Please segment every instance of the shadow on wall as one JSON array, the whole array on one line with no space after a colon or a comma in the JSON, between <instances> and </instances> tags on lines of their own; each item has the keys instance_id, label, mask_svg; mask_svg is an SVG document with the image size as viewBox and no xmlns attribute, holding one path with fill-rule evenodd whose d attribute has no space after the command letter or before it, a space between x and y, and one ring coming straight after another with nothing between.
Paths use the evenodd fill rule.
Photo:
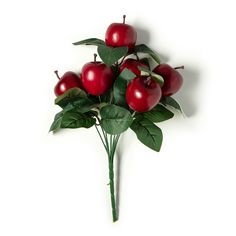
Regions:
<instances>
[{"instance_id":1,"label":"shadow on wall","mask_svg":"<svg viewBox=\"0 0 236 236\"><path fill-rule=\"evenodd\" d=\"M134 26L134 27L137 32L137 40L136 44L144 44L148 45L150 41L150 32L144 29L137 26Z\"/></svg>"},{"instance_id":2,"label":"shadow on wall","mask_svg":"<svg viewBox=\"0 0 236 236\"><path fill-rule=\"evenodd\" d=\"M200 70L190 65L184 63L185 68L184 70L180 70L178 71L182 74L184 81L183 86L180 91L176 94L174 96L176 99L180 104L186 116L189 117L193 116L197 111L197 94L198 88L200 81ZM140 44L145 43L143 44L149 45L150 39L150 32L145 29L138 26L134 25L138 35L137 42L136 44ZM169 57L169 56L158 51L157 51L162 61L162 63L167 63L168 65ZM152 64L151 67L152 68L157 65ZM170 65L173 66L180 66L178 65Z\"/></svg>"},{"instance_id":3,"label":"shadow on wall","mask_svg":"<svg viewBox=\"0 0 236 236\"><path fill-rule=\"evenodd\" d=\"M179 71L180 73L183 77L183 85L181 89L175 94L172 96L179 102L182 109L184 113L187 117L191 117L197 113L197 98L199 93L198 89L200 84L200 69L190 64L184 63L183 64L175 65L170 64L170 66L175 67L184 65L184 70L180 69ZM157 53L160 57L163 64L164 63L169 64L170 56L161 52L158 51Z\"/></svg>"},{"instance_id":4,"label":"shadow on wall","mask_svg":"<svg viewBox=\"0 0 236 236\"><path fill-rule=\"evenodd\" d=\"M182 74L184 82L182 87L178 93L174 95L176 99L180 104L184 112L187 117L190 117L196 114L198 109L196 99L197 101L197 92L200 80L200 71L196 68L190 67L192 66L185 65L185 69L178 71Z\"/></svg>"}]
</instances>

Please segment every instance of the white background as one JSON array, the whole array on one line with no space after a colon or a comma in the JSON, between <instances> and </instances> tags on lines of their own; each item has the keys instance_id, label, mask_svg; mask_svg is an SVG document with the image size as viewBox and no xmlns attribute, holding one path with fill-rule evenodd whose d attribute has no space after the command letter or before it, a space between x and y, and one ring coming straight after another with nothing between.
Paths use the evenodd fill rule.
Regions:
<instances>
[{"instance_id":1,"label":"white background","mask_svg":"<svg viewBox=\"0 0 236 236\"><path fill-rule=\"evenodd\" d=\"M158 0L134 1L121 0L117 1L26 1L14 1L8 0L0 3L0 125L0 236L26 236L123 235L136 235L183 236L236 235L236 180L235 121L236 77L235 69L236 41L235 24L236 20L234 2L229 0L221 1ZM175 97L181 103L186 115L186 119L179 115L174 119L160 124L164 134L164 140L161 152L155 153L138 142L131 130L126 133L119 144L121 172L120 189L120 219L116 224L112 224L108 187L107 160L102 146L94 128L90 129L68 130L56 135L49 134L48 130L55 114L59 109L53 105L54 99L53 89L57 80L53 72L56 68L61 75L68 70L79 71L83 64L91 60L96 49L92 47L75 47L70 43L89 37L103 38L109 23L122 21L124 12L127 16L127 22L137 28L139 41L159 51L164 61L174 66L185 64L186 69L182 72L185 80L183 88Z\"/></svg>"}]
</instances>

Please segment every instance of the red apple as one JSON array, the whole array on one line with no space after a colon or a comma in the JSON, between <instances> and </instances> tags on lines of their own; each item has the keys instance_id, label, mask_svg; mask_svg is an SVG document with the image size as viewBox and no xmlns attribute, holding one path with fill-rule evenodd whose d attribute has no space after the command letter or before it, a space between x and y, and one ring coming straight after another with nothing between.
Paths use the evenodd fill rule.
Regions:
<instances>
[{"instance_id":1,"label":"red apple","mask_svg":"<svg viewBox=\"0 0 236 236\"><path fill-rule=\"evenodd\" d=\"M130 52L131 51L132 51L135 45L137 38L137 33L136 31L131 25L125 24L125 18L126 16L124 14L123 19L123 23L112 23L108 28L106 32L105 39L106 45L109 46L115 47L128 46Z\"/></svg>"},{"instance_id":2,"label":"red apple","mask_svg":"<svg viewBox=\"0 0 236 236\"><path fill-rule=\"evenodd\" d=\"M162 87L162 95L165 96L170 96L176 93L181 87L183 83L183 79L181 75L177 70L177 69L181 69L185 68L183 66L181 67L172 68L170 65L166 64L159 64L153 71L156 73L162 76L164 80L164 84Z\"/></svg>"},{"instance_id":3,"label":"red apple","mask_svg":"<svg viewBox=\"0 0 236 236\"><path fill-rule=\"evenodd\" d=\"M159 102L162 94L160 85L153 79L150 77L136 77L128 84L126 92L126 100L130 108L135 111L140 112L145 112L149 111L156 106Z\"/></svg>"},{"instance_id":4,"label":"red apple","mask_svg":"<svg viewBox=\"0 0 236 236\"><path fill-rule=\"evenodd\" d=\"M94 56L94 62L90 62L84 65L82 69L82 84L84 88L89 94L98 96L103 94L112 86L114 77L112 69L108 66L101 62L97 62L96 59L96 53Z\"/></svg>"},{"instance_id":5,"label":"red apple","mask_svg":"<svg viewBox=\"0 0 236 236\"><path fill-rule=\"evenodd\" d=\"M121 65L119 70L120 72L120 73L126 68L130 70L137 76L141 76L141 72L138 68L138 66L144 67L148 69L150 68L144 63L144 62L133 59L129 59L125 60Z\"/></svg>"},{"instance_id":6,"label":"red apple","mask_svg":"<svg viewBox=\"0 0 236 236\"><path fill-rule=\"evenodd\" d=\"M82 88L81 87L81 80L80 76L79 76L75 73L70 71L65 73L61 78L59 77L58 72L59 71L55 71L55 73L57 76L59 80L59 81L56 85L54 89L54 92L56 96L59 96L66 92L68 90L74 87Z\"/></svg>"}]
</instances>

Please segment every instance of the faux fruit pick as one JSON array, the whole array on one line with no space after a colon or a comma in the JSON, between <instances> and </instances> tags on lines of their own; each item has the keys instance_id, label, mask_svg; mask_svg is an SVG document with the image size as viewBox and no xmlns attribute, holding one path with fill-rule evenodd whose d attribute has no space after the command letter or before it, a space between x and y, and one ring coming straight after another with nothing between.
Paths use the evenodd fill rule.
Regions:
<instances>
[{"instance_id":1,"label":"faux fruit pick","mask_svg":"<svg viewBox=\"0 0 236 236\"><path fill-rule=\"evenodd\" d=\"M55 104L63 108L55 117L50 129L50 131L57 131L64 128L88 128L95 127L107 154L109 166L109 183L112 211L113 222L118 220L117 204L115 195L114 174L114 161L116 149L119 139L124 132L129 129L134 131L139 141L153 150L159 152L162 144L162 131L155 123L166 121L174 116L173 110L181 110L180 106L171 96L181 88L183 81L181 74L176 70L183 69L183 66L173 68L167 64L162 64L158 54L145 44L136 45L137 33L133 27L125 23L125 15L122 23L114 23L109 26L106 32L105 41L97 38L91 38L74 43L74 45L93 45L97 47L97 52L102 61L98 61L95 53L93 60L85 64L82 68L81 74L78 75L73 72L67 72L60 78L57 71L55 72L59 80L55 88ZM149 65L154 63L156 64L152 71Z\"/></svg>"}]
</instances>

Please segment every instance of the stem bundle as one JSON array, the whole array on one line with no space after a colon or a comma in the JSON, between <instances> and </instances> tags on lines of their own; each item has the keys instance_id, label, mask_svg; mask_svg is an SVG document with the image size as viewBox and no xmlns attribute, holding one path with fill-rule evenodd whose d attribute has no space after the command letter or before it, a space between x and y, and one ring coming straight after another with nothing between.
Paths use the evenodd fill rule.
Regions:
<instances>
[{"instance_id":1,"label":"stem bundle","mask_svg":"<svg viewBox=\"0 0 236 236\"><path fill-rule=\"evenodd\" d=\"M118 220L117 201L116 203L115 193L114 174L114 158L116 149L119 139L120 135L115 135L107 134L106 131L99 125L97 125L95 126L100 138L107 153L108 158L109 176L109 182L110 192L111 202L112 212L113 222L117 221ZM99 126L100 126L100 130L99 131Z\"/></svg>"}]
</instances>

